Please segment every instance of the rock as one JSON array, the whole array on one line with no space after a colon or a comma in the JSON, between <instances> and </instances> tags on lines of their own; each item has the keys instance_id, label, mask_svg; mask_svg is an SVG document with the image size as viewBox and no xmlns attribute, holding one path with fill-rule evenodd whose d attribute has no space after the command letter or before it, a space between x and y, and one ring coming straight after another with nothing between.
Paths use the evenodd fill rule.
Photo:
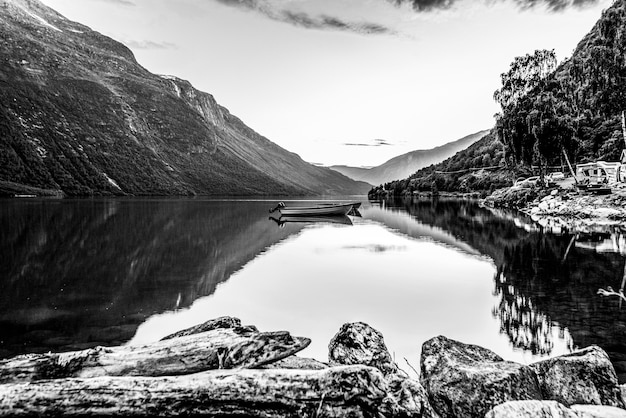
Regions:
<instances>
[{"instance_id":1,"label":"rock","mask_svg":"<svg viewBox=\"0 0 626 418\"><path fill-rule=\"evenodd\" d=\"M622 409L616 407L599 405L573 405L570 409L577 413L580 418L626 418L626 411Z\"/></svg>"},{"instance_id":2,"label":"rock","mask_svg":"<svg viewBox=\"0 0 626 418\"><path fill-rule=\"evenodd\" d=\"M329 344L329 361L331 366L344 365L364 365L373 367L381 371L385 377L388 389L388 395L383 402L383 409L388 416L410 416L428 418L438 418L428 400L428 395L420 383L409 378L407 374L401 370L393 360L385 345L383 335L378 331L367 324L360 322L344 324L333 338Z\"/></svg>"},{"instance_id":3,"label":"rock","mask_svg":"<svg viewBox=\"0 0 626 418\"><path fill-rule=\"evenodd\" d=\"M541 400L541 395L536 375L531 368L517 363L506 361L491 351L475 345L466 344L440 336L423 343L420 365L421 369L421 382L427 391L432 407L443 417L483 417L485 413L495 406L511 400Z\"/></svg>"},{"instance_id":4,"label":"rock","mask_svg":"<svg viewBox=\"0 0 626 418\"><path fill-rule=\"evenodd\" d=\"M329 361L331 365L352 365L359 364L374 367L378 369L386 375L398 372L399 368L394 362L384 342L383 334L366 324L361 322L345 323L333 338L329 344Z\"/></svg>"},{"instance_id":5,"label":"rock","mask_svg":"<svg viewBox=\"0 0 626 418\"><path fill-rule=\"evenodd\" d=\"M386 404L388 405L387 412L389 416L412 416L424 418L439 418L429 402L427 392L420 383L401 374L394 374L386 378L389 394Z\"/></svg>"},{"instance_id":6,"label":"rock","mask_svg":"<svg viewBox=\"0 0 626 418\"><path fill-rule=\"evenodd\" d=\"M616 209L612 208L596 208L594 211L594 215L597 217L604 218L608 218L619 215L620 211Z\"/></svg>"},{"instance_id":7,"label":"rock","mask_svg":"<svg viewBox=\"0 0 626 418\"><path fill-rule=\"evenodd\" d=\"M568 406L575 404L591 404L624 407L615 371L606 352L597 346L591 346L584 349L558 357L541 361L530 365L537 374L543 398L558 401Z\"/></svg>"},{"instance_id":8,"label":"rock","mask_svg":"<svg viewBox=\"0 0 626 418\"><path fill-rule=\"evenodd\" d=\"M321 370L330 367L326 364L321 362L314 359L308 358L299 357L294 355L282 359L262 366L259 368L268 369L290 369L313 370Z\"/></svg>"},{"instance_id":9,"label":"rock","mask_svg":"<svg viewBox=\"0 0 626 418\"><path fill-rule=\"evenodd\" d=\"M510 401L499 405L495 407L486 414L484 418L581 418L574 411L555 401L545 401L530 400L526 401Z\"/></svg>"},{"instance_id":10,"label":"rock","mask_svg":"<svg viewBox=\"0 0 626 418\"><path fill-rule=\"evenodd\" d=\"M237 318L226 316L213 319L207 321L203 323L177 332L166 336L161 339L161 341L184 336L196 334L220 328L232 328L241 327L241 322L239 318Z\"/></svg>"}]
</instances>

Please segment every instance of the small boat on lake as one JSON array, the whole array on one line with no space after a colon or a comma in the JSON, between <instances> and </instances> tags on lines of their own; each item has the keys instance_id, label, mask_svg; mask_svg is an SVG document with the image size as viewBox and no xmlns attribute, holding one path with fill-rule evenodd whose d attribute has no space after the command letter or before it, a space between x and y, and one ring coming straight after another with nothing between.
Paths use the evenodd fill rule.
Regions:
<instances>
[{"instance_id":1,"label":"small boat on lake","mask_svg":"<svg viewBox=\"0 0 626 418\"><path fill-rule=\"evenodd\" d=\"M277 210L281 213L281 216L340 216L347 215L356 205L360 206L360 203L347 203L343 204L333 203L325 203L312 206L292 206L288 207L281 201L276 207L270 210L270 214Z\"/></svg>"}]
</instances>

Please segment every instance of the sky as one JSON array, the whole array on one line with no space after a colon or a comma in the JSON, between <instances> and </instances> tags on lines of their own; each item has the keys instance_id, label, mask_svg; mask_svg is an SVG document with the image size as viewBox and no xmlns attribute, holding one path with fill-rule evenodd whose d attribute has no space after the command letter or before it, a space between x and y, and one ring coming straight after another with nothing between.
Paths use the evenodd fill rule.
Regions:
<instances>
[{"instance_id":1,"label":"sky","mask_svg":"<svg viewBox=\"0 0 626 418\"><path fill-rule=\"evenodd\" d=\"M172 75L188 80L198 89L213 94L218 102L256 131L309 162L326 165L377 166L395 156L417 149L429 149L493 126L493 115L500 109L493 99L493 92L500 87L500 74L507 71L514 58L541 49L555 49L559 60L569 57L577 44L613 0L81 0L41 0L70 19L84 24L127 45L135 54L139 63L153 73Z\"/></svg>"}]
</instances>

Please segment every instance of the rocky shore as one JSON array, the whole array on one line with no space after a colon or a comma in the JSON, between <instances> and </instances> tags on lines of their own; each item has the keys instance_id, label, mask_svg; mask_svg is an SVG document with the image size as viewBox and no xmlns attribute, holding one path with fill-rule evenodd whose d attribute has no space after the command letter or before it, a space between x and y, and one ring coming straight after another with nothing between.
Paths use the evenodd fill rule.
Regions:
<instances>
[{"instance_id":1,"label":"rocky shore","mask_svg":"<svg viewBox=\"0 0 626 418\"><path fill-rule=\"evenodd\" d=\"M330 342L327 363L294 355L311 343L308 338L291 336L288 332L260 332L253 326L242 326L238 318L222 317L167 337L157 343L141 346L104 347L69 353L20 356L0 361L0 416L68 415L85 416L162 416L181 415L283 417L491 417L554 417L590 418L597 417L626 417L625 405L613 366L603 349L592 346L570 354L527 365L506 361L488 349L437 336L423 344L418 382L399 368L386 347L382 334L365 323L345 323Z\"/></svg>"},{"instance_id":2,"label":"rocky shore","mask_svg":"<svg viewBox=\"0 0 626 418\"><path fill-rule=\"evenodd\" d=\"M546 189L534 188L517 188L513 187L497 190L484 200L485 206L494 207L516 209L530 216L536 223L549 230L556 232L564 230L582 232L589 231L604 230L623 225L626 221L626 185L618 184L612 186L612 193L607 195L598 195L587 192L578 191L572 186L558 186Z\"/></svg>"}]
</instances>

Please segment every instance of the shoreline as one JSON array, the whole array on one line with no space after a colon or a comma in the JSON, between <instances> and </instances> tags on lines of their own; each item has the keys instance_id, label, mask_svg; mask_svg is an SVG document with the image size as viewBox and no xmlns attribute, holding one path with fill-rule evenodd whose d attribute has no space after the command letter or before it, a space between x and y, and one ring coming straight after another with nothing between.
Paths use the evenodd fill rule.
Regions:
<instances>
[{"instance_id":1,"label":"shoreline","mask_svg":"<svg viewBox=\"0 0 626 418\"><path fill-rule=\"evenodd\" d=\"M344 323L329 342L327 363L296 355L311 343L310 338L293 336L287 331L259 331L254 325L243 325L237 317L219 317L177 332L151 344L134 346L103 347L71 352L23 355L0 361L0 396L3 400L2 416L64 415L135 416L159 415L258 416L282 418L298 416L413 417L417 418L557 416L544 413L558 409L565 416L588 418L599 416L625 417L624 387L619 385L615 370L605 350L593 345L570 353L525 365L505 360L491 350L438 335L422 344L419 378L415 379L399 368L379 331L364 322Z\"/></svg>"},{"instance_id":2,"label":"shoreline","mask_svg":"<svg viewBox=\"0 0 626 418\"><path fill-rule=\"evenodd\" d=\"M537 224L546 230L554 233L571 232L607 232L613 229L626 226L626 184L613 184L612 193L605 195L599 195L579 191L570 185L542 189L536 188L508 188L496 190L482 201L485 206L493 208L502 208L516 210L528 216Z\"/></svg>"}]
</instances>

